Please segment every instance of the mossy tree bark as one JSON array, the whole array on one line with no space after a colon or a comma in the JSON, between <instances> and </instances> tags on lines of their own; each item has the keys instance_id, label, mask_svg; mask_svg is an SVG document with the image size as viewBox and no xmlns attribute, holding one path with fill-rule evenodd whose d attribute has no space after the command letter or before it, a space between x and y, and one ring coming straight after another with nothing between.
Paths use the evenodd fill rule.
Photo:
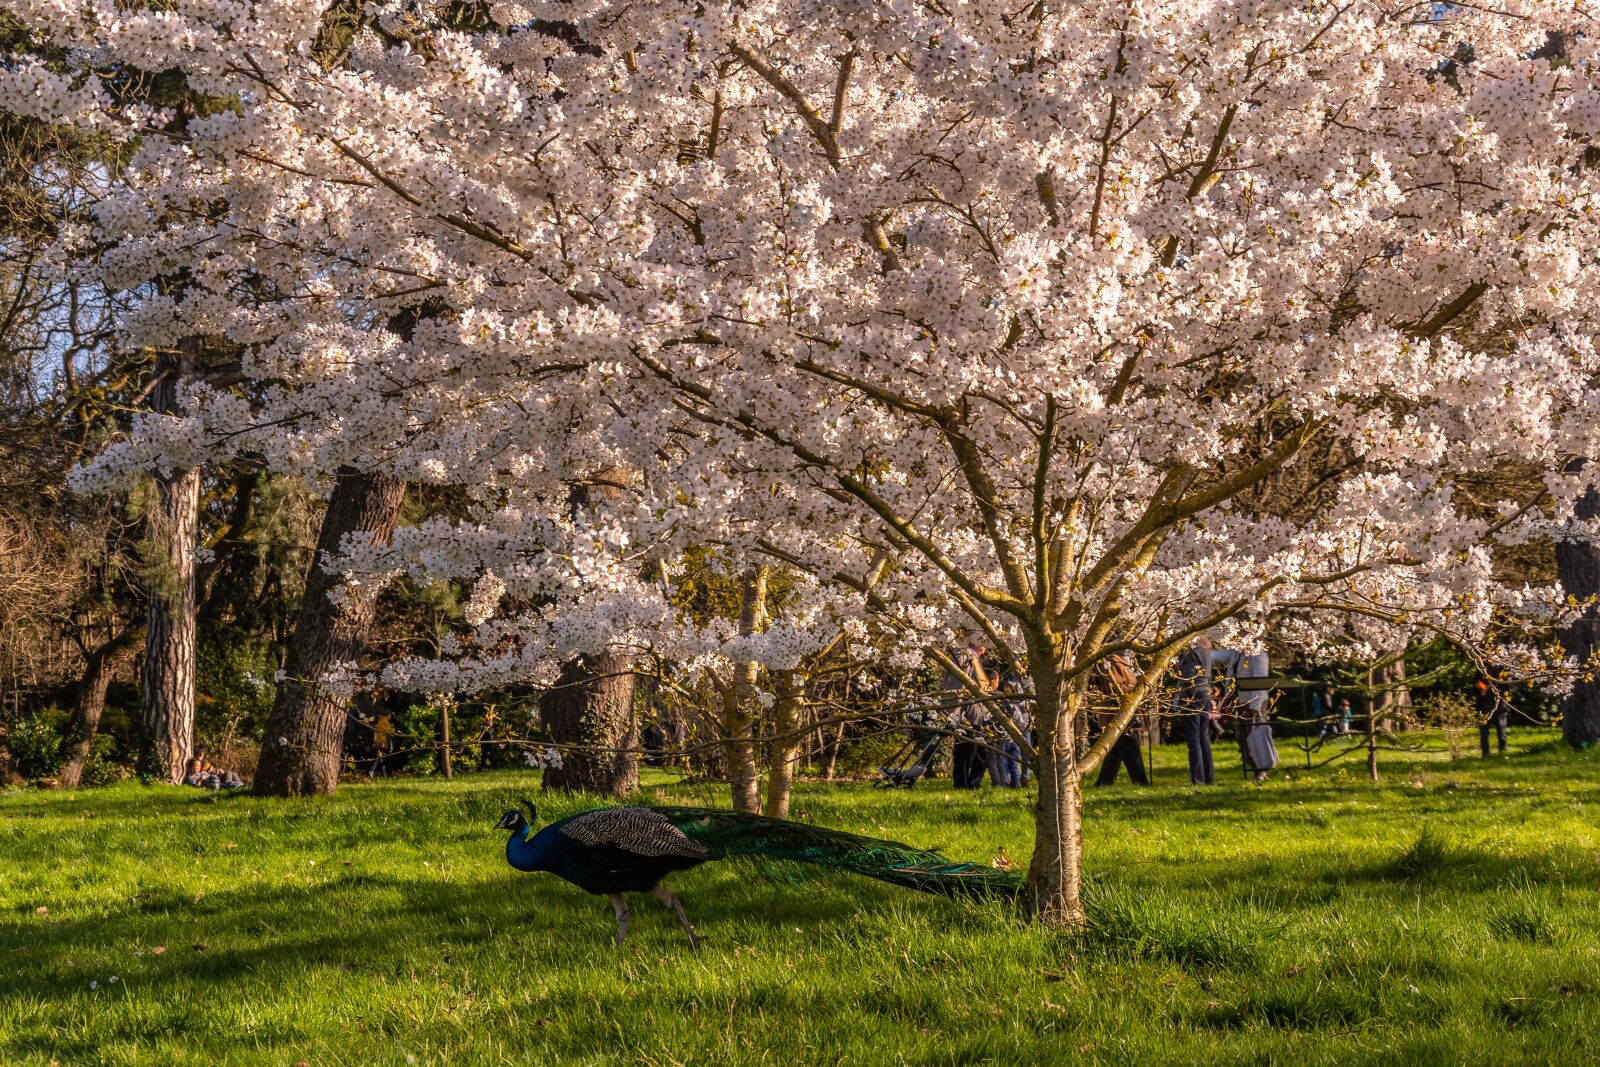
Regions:
<instances>
[{"instance_id":1,"label":"mossy tree bark","mask_svg":"<svg viewBox=\"0 0 1600 1067\"><path fill-rule=\"evenodd\" d=\"M601 655L580 657L564 665L555 686L542 695L540 703L541 722L550 741L563 747L561 766L549 768L543 773L543 788L550 791L591 793L620 799L630 795L638 789L637 719L634 708L635 678L629 658L620 651L609 650Z\"/></svg>"}]
</instances>

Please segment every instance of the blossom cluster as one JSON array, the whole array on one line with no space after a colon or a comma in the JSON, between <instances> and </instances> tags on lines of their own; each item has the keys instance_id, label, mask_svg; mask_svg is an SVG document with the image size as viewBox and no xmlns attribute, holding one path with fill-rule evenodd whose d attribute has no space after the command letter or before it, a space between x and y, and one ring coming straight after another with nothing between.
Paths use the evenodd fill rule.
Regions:
<instances>
[{"instance_id":1,"label":"blossom cluster","mask_svg":"<svg viewBox=\"0 0 1600 1067\"><path fill-rule=\"evenodd\" d=\"M1496 579L1494 547L1576 531L1570 515L1600 456L1597 172L1586 160L1600 128L1596 27L1555 0L1422 7L1402 18L1375 0L1107 0L1052 6L578 0L490 5L491 26L453 26L448 5L395 2L333 57L307 4L197 0L164 11L92 0L9 0L18 19L79 64L71 76L19 61L0 76L0 107L127 138L130 162L71 254L121 287L159 289L125 323L129 345L217 335L240 348L250 391L190 387L181 415L145 415L78 475L83 487L247 451L318 483L347 465L464 489L472 516L402 528L387 546L352 544L338 565L363 589L398 576L472 584L465 625L445 659L393 665L393 682L432 692L541 677L557 658L607 645L647 647L712 666L749 659L789 668L842 634L851 652L906 668L959 623L1029 652L1056 647L1067 661L1112 645L1156 648L1206 626L1240 647L1289 640L1314 656L1395 647L1417 632L1479 639L1507 613L1550 623L1560 606ZM688 548L706 545L805 575L785 618L762 634L691 625L672 607L659 577ZM186 121L113 102L103 83L126 70L180 70L208 105ZM1499 500L1497 521L1457 499L1460 478L1518 465L1546 472L1536 500ZM622 470L622 489L575 509L571 487ZM1317 507L1284 497L1295 475L1316 464Z\"/></svg>"}]
</instances>

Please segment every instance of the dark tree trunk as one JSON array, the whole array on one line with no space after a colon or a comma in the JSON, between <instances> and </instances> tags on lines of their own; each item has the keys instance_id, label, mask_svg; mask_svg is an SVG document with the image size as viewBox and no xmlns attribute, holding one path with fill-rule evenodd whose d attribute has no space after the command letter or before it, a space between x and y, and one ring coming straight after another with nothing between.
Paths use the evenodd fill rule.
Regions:
<instances>
[{"instance_id":1,"label":"dark tree trunk","mask_svg":"<svg viewBox=\"0 0 1600 1067\"><path fill-rule=\"evenodd\" d=\"M257 470L244 470L237 478L233 505L226 526L219 532L212 545L213 559L200 570L198 581L199 613L209 627L216 621L216 605L213 598L219 580L235 567L240 545L244 543L244 534L253 520L261 476Z\"/></svg>"},{"instance_id":2,"label":"dark tree trunk","mask_svg":"<svg viewBox=\"0 0 1600 1067\"><path fill-rule=\"evenodd\" d=\"M638 788L637 720L633 705L635 681L627 655L609 650L595 657L581 657L564 665L556 685L541 697L540 711L545 733L551 742L572 747L562 750L562 766L544 770L543 789L564 792L585 792L617 798L627 797Z\"/></svg>"},{"instance_id":3,"label":"dark tree trunk","mask_svg":"<svg viewBox=\"0 0 1600 1067\"><path fill-rule=\"evenodd\" d=\"M842 720L837 727L832 744L828 745L822 770L822 776L825 780L830 782L834 779L836 764L843 742L846 724Z\"/></svg>"},{"instance_id":4,"label":"dark tree trunk","mask_svg":"<svg viewBox=\"0 0 1600 1067\"><path fill-rule=\"evenodd\" d=\"M638 789L638 725L634 704L635 678L631 658L614 649L595 656L582 656L563 665L556 686L541 697L541 719L550 741L570 747L562 751L562 766L544 771L543 789L564 792L588 792L621 799ZM620 501L630 478L626 468L611 467L599 471L585 483L572 486L570 504L575 520L592 506Z\"/></svg>"},{"instance_id":5,"label":"dark tree trunk","mask_svg":"<svg viewBox=\"0 0 1600 1067\"><path fill-rule=\"evenodd\" d=\"M446 780L453 777L451 745L450 706L449 702L441 702L440 707L439 753L438 762L439 771Z\"/></svg>"},{"instance_id":6,"label":"dark tree trunk","mask_svg":"<svg viewBox=\"0 0 1600 1067\"><path fill-rule=\"evenodd\" d=\"M1582 673L1562 707L1563 736L1574 748L1584 748L1600 740L1600 610L1591 604L1578 620L1562 634L1562 643L1567 653L1579 661ZM1600 594L1600 545L1592 541L1561 541L1556 544L1557 571L1563 591L1580 602ZM1591 488L1578 502L1575 515L1582 519L1600 518L1600 494Z\"/></svg>"},{"instance_id":7,"label":"dark tree trunk","mask_svg":"<svg viewBox=\"0 0 1600 1067\"><path fill-rule=\"evenodd\" d=\"M284 680L279 684L254 781L258 796L332 795L341 769L348 699L341 687L323 681L337 665L361 661L375 607L375 595L369 593L334 603L328 597L339 581L324 565L338 553L345 535L364 532L380 543L387 541L394 528L405 491L405 482L382 475L358 472L347 468L339 472L323 521L295 627L289 643Z\"/></svg>"},{"instance_id":8,"label":"dark tree trunk","mask_svg":"<svg viewBox=\"0 0 1600 1067\"><path fill-rule=\"evenodd\" d=\"M88 655L83 676L78 687L74 712L74 737L68 758L59 777L61 788L76 788L80 784L84 768L90 754L105 706L108 687L118 669L130 658L135 649L139 634L137 628L129 628L93 650Z\"/></svg>"},{"instance_id":9,"label":"dark tree trunk","mask_svg":"<svg viewBox=\"0 0 1600 1067\"><path fill-rule=\"evenodd\" d=\"M196 574L200 473L197 467L185 470L154 473L152 498L147 511L146 542L148 547L145 580L149 596L142 684L140 771L157 781L180 783L194 744L196 612ZM152 411L176 414L179 384L196 343L185 342L182 358L162 356L156 365L160 378L152 393Z\"/></svg>"}]
</instances>

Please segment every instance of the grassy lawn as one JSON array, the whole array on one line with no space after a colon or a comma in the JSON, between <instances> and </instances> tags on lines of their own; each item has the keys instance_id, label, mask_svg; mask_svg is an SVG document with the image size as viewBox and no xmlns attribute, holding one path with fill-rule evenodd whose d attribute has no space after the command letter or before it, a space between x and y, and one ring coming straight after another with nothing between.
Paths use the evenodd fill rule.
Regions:
<instances>
[{"instance_id":1,"label":"grassy lawn","mask_svg":"<svg viewBox=\"0 0 1600 1067\"><path fill-rule=\"evenodd\" d=\"M1091 927L1076 936L1038 932L1000 909L926 897L837 874L802 881L714 863L673 880L707 943L696 955L665 908L638 897L628 945L613 951L610 906L546 875L520 875L506 866L494 820L531 778L512 773L346 786L330 801L273 802L130 784L76 795L18 791L0 797L0 1064L286 1064L537 1063L561 1064L1374 1063L1592 1062L1600 1023L1600 754L1570 755L1544 732L1518 730L1509 759L1450 762L1442 751L1386 756L1383 785L1371 786L1357 756L1312 772L1291 769L1260 788L1229 774L1210 792L1182 786L1182 748L1162 750L1156 788L1092 791L1087 812ZM1026 796L925 787L891 793L856 785L802 785L795 807L803 819L988 860L1002 850L1025 863L1031 836ZM647 800L717 804L723 793L656 780ZM545 820L589 805L552 799L541 806Z\"/></svg>"}]
</instances>

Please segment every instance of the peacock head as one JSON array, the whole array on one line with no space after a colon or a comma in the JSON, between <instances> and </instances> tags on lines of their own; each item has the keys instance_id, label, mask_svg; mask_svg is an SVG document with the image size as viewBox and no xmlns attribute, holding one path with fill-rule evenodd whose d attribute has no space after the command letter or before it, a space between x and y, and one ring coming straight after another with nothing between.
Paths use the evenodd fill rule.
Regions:
<instances>
[{"instance_id":1,"label":"peacock head","mask_svg":"<svg viewBox=\"0 0 1600 1067\"><path fill-rule=\"evenodd\" d=\"M520 833L526 831L529 827L537 825L537 809L531 800L523 798L521 802L526 811L526 817L522 810L514 809L506 810L496 825L496 829L512 830Z\"/></svg>"}]
</instances>

